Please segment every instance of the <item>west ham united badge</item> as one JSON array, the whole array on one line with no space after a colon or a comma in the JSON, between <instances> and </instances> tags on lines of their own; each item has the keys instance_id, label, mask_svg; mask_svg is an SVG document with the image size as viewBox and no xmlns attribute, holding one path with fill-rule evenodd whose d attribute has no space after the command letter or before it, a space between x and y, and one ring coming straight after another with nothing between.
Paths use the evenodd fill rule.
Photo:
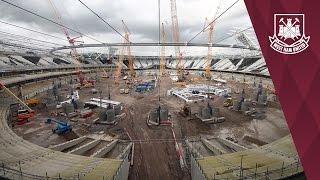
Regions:
<instances>
[{"instance_id":1,"label":"west ham united badge","mask_svg":"<svg viewBox=\"0 0 320 180\"><path fill-rule=\"evenodd\" d=\"M309 45L308 44L310 37L310 36L306 37L305 34L305 29L304 14L274 14L274 34L271 38L269 35L269 39L271 43L270 47L276 51L283 54L295 54L301 52L306 49Z\"/></svg>"}]
</instances>

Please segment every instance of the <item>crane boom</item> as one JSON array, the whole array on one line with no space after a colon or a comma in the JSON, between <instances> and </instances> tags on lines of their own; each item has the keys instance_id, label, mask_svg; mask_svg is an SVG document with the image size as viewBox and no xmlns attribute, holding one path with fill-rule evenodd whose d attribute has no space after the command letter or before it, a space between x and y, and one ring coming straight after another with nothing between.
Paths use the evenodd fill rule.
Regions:
<instances>
[{"instance_id":1,"label":"crane boom","mask_svg":"<svg viewBox=\"0 0 320 180\"><path fill-rule=\"evenodd\" d=\"M176 0L170 0L171 4L171 11L172 27L173 39L174 43L179 43L180 39L179 38L179 26L178 22L177 13ZM179 46L175 46L175 52L177 60L178 60L177 65L177 70L178 76L180 80L183 78L183 68L181 64L182 59L182 55L180 51L180 47Z\"/></svg>"}]
</instances>

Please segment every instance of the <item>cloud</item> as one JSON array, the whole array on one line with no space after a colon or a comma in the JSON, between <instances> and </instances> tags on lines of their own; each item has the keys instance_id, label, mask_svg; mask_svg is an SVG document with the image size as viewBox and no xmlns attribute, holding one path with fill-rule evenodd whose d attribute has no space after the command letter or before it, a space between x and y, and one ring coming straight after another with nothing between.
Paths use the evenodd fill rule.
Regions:
<instances>
[{"instance_id":1,"label":"cloud","mask_svg":"<svg viewBox=\"0 0 320 180\"><path fill-rule=\"evenodd\" d=\"M96 0L92 1L88 0L81 0L86 4L120 32L123 33L121 20L124 20L131 32L130 38L134 42L158 42L158 0ZM47 18L52 19L69 27L96 38L104 42L121 42L122 40L120 36L107 26L87 9L77 0L11 0L10 2L35 12ZM235 0L176 0L179 25L180 29L180 40L184 42L190 39L203 28L205 17L211 19L215 16L218 5L220 1L220 13L232 4ZM21 25L65 38L62 29L56 25L24 12L16 8L10 6L0 1L0 20ZM240 1L219 19L215 26L214 39L218 39L227 35L226 34L236 27L243 29L251 25L250 19L247 12L243 1ZM170 0L161 0L160 6L161 22L164 22L166 33L167 42L172 42L171 23ZM0 30L5 30L39 38L62 43L61 41L33 33L1 24ZM193 42L207 42L208 36L206 31L196 38ZM50 2L52 2L61 18L56 16ZM98 43L94 41L84 37L85 43ZM73 38L79 34L69 31ZM231 39L226 43L234 43Z\"/></svg>"}]
</instances>

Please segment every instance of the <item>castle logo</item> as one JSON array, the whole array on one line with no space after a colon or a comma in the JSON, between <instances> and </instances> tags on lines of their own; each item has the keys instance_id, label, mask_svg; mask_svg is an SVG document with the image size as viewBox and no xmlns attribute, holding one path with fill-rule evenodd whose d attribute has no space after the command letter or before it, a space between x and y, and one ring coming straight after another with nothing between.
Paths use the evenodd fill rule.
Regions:
<instances>
[{"instance_id":1,"label":"castle logo","mask_svg":"<svg viewBox=\"0 0 320 180\"><path fill-rule=\"evenodd\" d=\"M310 36L306 37L305 34L304 18L304 14L274 14L274 34L271 38L269 35L269 39L271 43L270 47L276 51L283 54L296 54L303 51L304 50L309 46L308 44L310 37Z\"/></svg>"}]
</instances>

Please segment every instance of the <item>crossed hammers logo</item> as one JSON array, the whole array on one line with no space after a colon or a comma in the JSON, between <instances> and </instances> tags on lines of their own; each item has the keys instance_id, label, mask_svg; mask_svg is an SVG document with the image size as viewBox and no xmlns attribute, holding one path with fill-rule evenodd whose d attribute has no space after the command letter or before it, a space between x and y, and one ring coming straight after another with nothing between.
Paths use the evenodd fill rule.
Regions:
<instances>
[{"instance_id":1,"label":"crossed hammers logo","mask_svg":"<svg viewBox=\"0 0 320 180\"><path fill-rule=\"evenodd\" d=\"M300 20L297 18L295 18L295 21L290 25L284 21L284 18L280 18L279 23L283 23L283 24L286 28L286 29L283 33L283 35L279 38L285 38L286 41L287 38L283 36L290 34L288 33L291 33L295 35L295 37L293 37L293 39L297 37L298 38L297 32L292 31L292 27L297 23L300 23Z\"/></svg>"}]
</instances>

